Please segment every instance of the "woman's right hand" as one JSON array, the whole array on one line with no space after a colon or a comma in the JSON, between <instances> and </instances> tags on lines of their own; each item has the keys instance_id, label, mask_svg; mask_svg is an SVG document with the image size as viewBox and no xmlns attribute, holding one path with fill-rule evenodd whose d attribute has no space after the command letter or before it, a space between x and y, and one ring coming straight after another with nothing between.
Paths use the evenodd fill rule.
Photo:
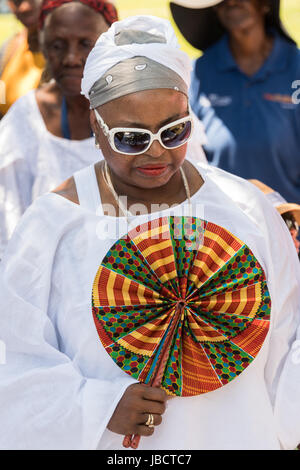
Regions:
<instances>
[{"instance_id":1,"label":"woman's right hand","mask_svg":"<svg viewBox=\"0 0 300 470\"><path fill-rule=\"evenodd\" d=\"M145 424L148 420L149 414L152 414L154 419L154 426L160 425L162 421L162 416L166 408L167 395L165 391L159 388L154 388L144 384L133 384L127 388L117 406L107 426L109 430L118 434L127 435L151 436L154 431L154 427L150 427Z\"/></svg>"}]
</instances>

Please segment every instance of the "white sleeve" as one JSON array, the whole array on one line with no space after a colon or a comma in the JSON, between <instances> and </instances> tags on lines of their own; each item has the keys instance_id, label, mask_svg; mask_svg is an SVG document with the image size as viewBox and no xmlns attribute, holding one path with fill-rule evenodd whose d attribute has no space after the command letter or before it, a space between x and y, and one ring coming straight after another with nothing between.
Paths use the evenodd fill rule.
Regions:
<instances>
[{"instance_id":1,"label":"white sleeve","mask_svg":"<svg viewBox=\"0 0 300 470\"><path fill-rule=\"evenodd\" d=\"M60 351L57 332L48 312L53 284L52 276L58 238L54 220L45 222L46 215L37 210L35 202L23 217L8 246L3 260L0 264L0 342L6 349L6 364L0 364L0 420L2 431L0 435L0 449L64 449L79 450L96 449L100 439L115 408L125 390L133 381L130 376L115 380L100 380L84 376L68 356ZM35 243L29 243L30 236L34 236Z\"/></svg>"},{"instance_id":2,"label":"white sleeve","mask_svg":"<svg viewBox=\"0 0 300 470\"><path fill-rule=\"evenodd\" d=\"M295 449L300 442L300 310L300 265L292 239L280 216L278 214L279 225L273 224L269 226L273 232L272 255L274 260L273 267L274 271L273 276L274 281L272 286L273 296L276 300L275 319L270 340L270 350L268 363L266 369L266 379L270 391L274 412L275 425L277 429L278 437L284 449Z\"/></svg>"},{"instance_id":3,"label":"white sleeve","mask_svg":"<svg viewBox=\"0 0 300 470\"><path fill-rule=\"evenodd\" d=\"M0 260L3 255L4 249L24 211L31 204L32 200L31 192L33 181L33 177L29 162L29 158L34 152L34 148L36 145L33 133L27 129L28 123L23 112L23 98L14 104L0 122Z\"/></svg>"},{"instance_id":4,"label":"white sleeve","mask_svg":"<svg viewBox=\"0 0 300 470\"><path fill-rule=\"evenodd\" d=\"M271 328L268 359L265 370L265 379L274 414L274 426L276 427L277 435L283 449L295 449L300 442L300 328L300 263L290 234L280 215L257 188L253 187L253 194L245 193L249 203L252 198L253 204L251 215L258 225L258 229L263 231L265 242L264 261L268 283L272 301Z\"/></svg>"},{"instance_id":5,"label":"white sleeve","mask_svg":"<svg viewBox=\"0 0 300 470\"><path fill-rule=\"evenodd\" d=\"M263 251L261 260L265 270L272 301L271 320L271 329L269 337L269 350L265 373L266 388L269 395L274 417L274 424L278 438L284 449L295 449L300 442L300 265L292 238L286 226L281 217L260 190L256 188L253 184L234 176L224 178L225 172L208 166L207 171L212 172L215 181L226 194L237 203L243 211L257 225L257 236L262 238Z\"/></svg>"},{"instance_id":6,"label":"white sleeve","mask_svg":"<svg viewBox=\"0 0 300 470\"><path fill-rule=\"evenodd\" d=\"M28 167L25 161L20 159L10 164L0 166L0 260L2 257L6 246L13 232L25 210L32 203L31 198L32 176Z\"/></svg>"}]
</instances>

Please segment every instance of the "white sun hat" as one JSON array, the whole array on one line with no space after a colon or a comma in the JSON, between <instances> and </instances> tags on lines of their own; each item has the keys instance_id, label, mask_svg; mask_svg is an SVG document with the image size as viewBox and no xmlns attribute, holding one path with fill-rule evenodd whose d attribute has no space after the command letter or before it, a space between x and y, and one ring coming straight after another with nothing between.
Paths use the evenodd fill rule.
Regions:
<instances>
[{"instance_id":1,"label":"white sun hat","mask_svg":"<svg viewBox=\"0 0 300 470\"><path fill-rule=\"evenodd\" d=\"M222 0L173 0L173 2L171 2L181 6L189 8L205 8L217 5L219 2L220 4Z\"/></svg>"}]
</instances>

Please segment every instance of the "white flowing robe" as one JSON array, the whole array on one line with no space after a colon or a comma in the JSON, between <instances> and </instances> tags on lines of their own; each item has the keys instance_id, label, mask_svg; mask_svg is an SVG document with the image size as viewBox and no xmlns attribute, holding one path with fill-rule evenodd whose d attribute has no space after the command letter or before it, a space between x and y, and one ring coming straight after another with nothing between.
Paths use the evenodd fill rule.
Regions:
<instances>
[{"instance_id":1,"label":"white flowing robe","mask_svg":"<svg viewBox=\"0 0 300 470\"><path fill-rule=\"evenodd\" d=\"M105 224L113 224L114 218L98 215L54 193L49 193L37 199L23 217L9 244L0 267L0 339L6 344L6 364L0 365L0 449L122 449L123 436L110 432L106 427L118 402L128 385L136 381L114 363L101 344L94 322L91 307L91 296L94 279L102 260L115 241L127 231L124 218L120 222L120 233L104 238ZM139 449L293 449L300 441L300 381L299 346L300 283L299 264L289 233L278 214L259 191L252 184L218 169L198 165L205 183L192 198L193 205L204 205L204 219L224 227L244 242L252 251L264 270L272 302L270 331L259 353L252 363L233 381L215 391L192 397L178 397L170 399L161 425L156 428L153 436L141 439ZM137 226L145 220L145 216L138 216L135 221ZM186 202L175 209L175 213L184 206ZM156 218L162 214L155 213L150 218Z\"/></svg>"},{"instance_id":2,"label":"white flowing robe","mask_svg":"<svg viewBox=\"0 0 300 470\"><path fill-rule=\"evenodd\" d=\"M82 168L103 159L101 151L95 147L94 137L82 140L69 140L55 136L48 131L38 107L34 89L18 100L0 122L0 260L7 243L22 215L36 197L52 190L74 173ZM205 136L202 124L194 114L194 132L191 140L188 145L188 154L197 155L197 161L207 161L202 149L202 145L205 141Z\"/></svg>"}]
</instances>

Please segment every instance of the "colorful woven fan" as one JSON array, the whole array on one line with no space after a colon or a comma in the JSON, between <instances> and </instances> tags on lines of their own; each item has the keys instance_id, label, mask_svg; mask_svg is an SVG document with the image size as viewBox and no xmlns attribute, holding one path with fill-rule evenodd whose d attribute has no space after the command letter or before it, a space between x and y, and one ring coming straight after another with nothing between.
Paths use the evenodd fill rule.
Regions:
<instances>
[{"instance_id":1,"label":"colorful woven fan","mask_svg":"<svg viewBox=\"0 0 300 470\"><path fill-rule=\"evenodd\" d=\"M263 270L250 249L240 240L223 228L212 223L189 217L162 217L137 227L115 243L103 260L95 278L92 299L94 320L101 341L107 352L120 368L140 382L161 387L171 396L191 396L212 391L225 385L237 377L251 363L258 353L268 332L270 321L270 298Z\"/></svg>"}]
</instances>

